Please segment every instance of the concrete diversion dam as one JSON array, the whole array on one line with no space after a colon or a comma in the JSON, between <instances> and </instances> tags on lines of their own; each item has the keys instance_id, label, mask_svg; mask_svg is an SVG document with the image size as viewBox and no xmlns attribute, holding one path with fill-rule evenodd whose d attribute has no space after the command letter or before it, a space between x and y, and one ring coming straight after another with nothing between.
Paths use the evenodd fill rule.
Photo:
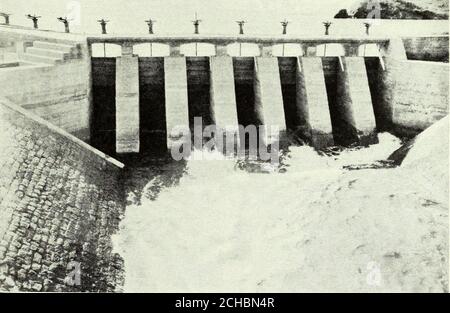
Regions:
<instances>
[{"instance_id":1,"label":"concrete diversion dam","mask_svg":"<svg viewBox=\"0 0 450 313\"><path fill-rule=\"evenodd\" d=\"M202 117L204 126L214 124L222 129L227 126L250 125L278 126L281 130L297 136L318 149L336 144L341 145L376 143L376 130L392 130L392 113L386 99L391 91L389 87L383 85L388 78L385 68L385 59L379 56L365 57L360 56L368 45L376 46L375 51L389 59L408 60L402 41L377 39L354 40L350 39L332 40L328 39L286 40L247 38L244 43L258 47L261 56L251 57L232 57L227 54L227 46L245 39L209 38L197 37L195 45L203 44L214 45L215 56L180 56L180 49L193 38L167 39L163 38L153 39L148 45L168 41L169 57L140 57L133 54L133 46L147 42L148 38L90 39L92 46L100 40L104 44L115 44L120 46L122 55L118 58L92 57L92 88L93 114L92 145L111 155L134 153L164 153L171 145L170 132L176 125L193 129L194 117ZM293 43L300 49L300 56L278 57L273 55L273 46ZM317 49L326 45L342 47L345 56L329 57L317 57Z\"/></svg>"},{"instance_id":2,"label":"concrete diversion dam","mask_svg":"<svg viewBox=\"0 0 450 313\"><path fill-rule=\"evenodd\" d=\"M6 51L18 52L19 60L0 69L2 121L2 150L0 276L1 288L6 290L65 291L126 291L228 290L240 282L242 291L297 290L336 290L346 280L349 290L444 290L448 276L446 250L448 203L441 198L442 193L427 189L418 179L415 168L343 171L341 167L386 159L401 143L382 131L416 135L448 114L448 63L436 61L448 37L394 38L276 38L193 36L167 37L127 37L66 35L1 28L2 45ZM235 169L235 161L213 162L155 162L126 166L110 156L129 162L126 154L164 154L172 142L166 132L170 125L191 125L195 115L204 116L204 124L228 125L257 123L284 127L314 147L377 143L367 148L345 151L333 158L319 157L312 148L290 146L290 159L282 162L288 172L263 175ZM134 56L132 46L149 42L168 45L167 56ZM181 46L192 42L213 44L216 56L180 55ZM226 46L237 42L256 44L259 56L229 56ZM117 44L121 51L118 57L92 57L93 44ZM379 264L383 279L381 286L366 284L367 266L371 261ZM272 47L284 43L297 45L297 55L279 56ZM341 46L340 56L321 56L325 44ZM73 284L71 275L79 264L81 268L81 285ZM378 55L364 57L364 44L374 44ZM429 54L423 54L424 42L435 42ZM402 229L393 229L392 222L409 221ZM192 280L199 268L207 269L207 273ZM122 227L113 250L111 236L117 232ZM378 193L369 194L368 190L375 187ZM260 197L249 197L257 191ZM295 185L295 194L288 192Z\"/></svg>"}]
</instances>

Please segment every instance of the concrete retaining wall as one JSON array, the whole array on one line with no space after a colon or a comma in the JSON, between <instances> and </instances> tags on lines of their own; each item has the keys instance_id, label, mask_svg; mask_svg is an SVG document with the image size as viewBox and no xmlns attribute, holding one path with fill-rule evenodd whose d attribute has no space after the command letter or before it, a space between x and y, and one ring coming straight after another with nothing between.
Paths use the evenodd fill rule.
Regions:
<instances>
[{"instance_id":1,"label":"concrete retaining wall","mask_svg":"<svg viewBox=\"0 0 450 313\"><path fill-rule=\"evenodd\" d=\"M0 78L0 95L45 119L55 125L60 127L81 139L87 141L90 139L90 135L89 120L90 116L89 95L89 68L85 60L78 60L55 66L29 66L1 69Z\"/></svg>"},{"instance_id":2,"label":"concrete retaining wall","mask_svg":"<svg viewBox=\"0 0 450 313\"><path fill-rule=\"evenodd\" d=\"M99 152L62 130L12 104L0 100L0 144L1 148L0 155L0 290L35 291L114 291L121 278L120 269L123 263L118 255L112 253L111 234L116 231L120 217L124 210L123 199L120 183L120 169L123 165Z\"/></svg>"},{"instance_id":3,"label":"concrete retaining wall","mask_svg":"<svg viewBox=\"0 0 450 313\"><path fill-rule=\"evenodd\" d=\"M421 131L428 127L448 114L449 90L449 65L444 63L417 61L390 61L388 71L392 77L387 80L386 87L392 89L392 97L391 101L393 113L393 119L394 127L399 128L404 128L417 131Z\"/></svg>"},{"instance_id":4,"label":"concrete retaining wall","mask_svg":"<svg viewBox=\"0 0 450 313\"><path fill-rule=\"evenodd\" d=\"M433 37L417 37L403 38L403 43L404 43L408 59L415 60L433 61L442 62L449 62L449 37Z\"/></svg>"}]
</instances>

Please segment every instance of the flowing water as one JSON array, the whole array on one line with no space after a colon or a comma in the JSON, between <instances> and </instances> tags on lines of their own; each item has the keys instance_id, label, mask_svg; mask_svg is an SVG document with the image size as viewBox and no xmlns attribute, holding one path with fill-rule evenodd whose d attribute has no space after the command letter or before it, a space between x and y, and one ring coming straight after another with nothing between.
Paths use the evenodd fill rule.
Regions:
<instances>
[{"instance_id":1,"label":"flowing water","mask_svg":"<svg viewBox=\"0 0 450 313\"><path fill-rule=\"evenodd\" d=\"M446 288L446 271L438 261L442 258L436 251L445 252L445 248L435 249L447 236L446 205L422 188L417 180L411 179L411 172L391 166L383 161L401 145L400 140L389 134L379 134L380 143L369 147L349 149L321 155L309 147L291 147L289 152L282 154L279 166L233 159L196 161L164 162L130 169L126 180L128 203L119 233L114 239L116 250L125 260L125 291L183 292L346 291L374 291L441 290ZM209 152L209 159L214 159L214 153ZM206 153L195 150L194 154Z\"/></svg>"}]
</instances>

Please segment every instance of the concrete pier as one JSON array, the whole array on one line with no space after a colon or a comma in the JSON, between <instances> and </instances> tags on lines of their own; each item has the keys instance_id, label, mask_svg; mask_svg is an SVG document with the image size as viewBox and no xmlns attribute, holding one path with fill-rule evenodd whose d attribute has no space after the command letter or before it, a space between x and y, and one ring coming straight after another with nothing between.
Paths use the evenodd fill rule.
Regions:
<instances>
[{"instance_id":1,"label":"concrete pier","mask_svg":"<svg viewBox=\"0 0 450 313\"><path fill-rule=\"evenodd\" d=\"M345 69L338 72L338 92L340 95L340 103L346 110L346 121L355 131L360 142L364 144L376 143L376 124L370 91L368 78L364 58L360 57L346 57L341 59Z\"/></svg>"},{"instance_id":2,"label":"concrete pier","mask_svg":"<svg viewBox=\"0 0 450 313\"><path fill-rule=\"evenodd\" d=\"M140 141L139 136L140 132L139 113L139 74L138 57L126 55L117 58L116 65L116 153L138 153L140 149Z\"/></svg>"},{"instance_id":3,"label":"concrete pier","mask_svg":"<svg viewBox=\"0 0 450 313\"><path fill-rule=\"evenodd\" d=\"M210 100L215 124L217 130L222 132L221 138L216 137L219 141L216 142L217 148L222 150L223 153L230 152L231 147L238 149L240 144L239 139L239 126L236 96L233 62L231 57L222 55L210 57Z\"/></svg>"},{"instance_id":4,"label":"concrete pier","mask_svg":"<svg viewBox=\"0 0 450 313\"><path fill-rule=\"evenodd\" d=\"M210 58L211 82L211 89L210 94L214 117L216 125L221 128L228 126L229 127L238 127L238 121L235 88L233 65L232 57L227 56L216 56Z\"/></svg>"},{"instance_id":5,"label":"concrete pier","mask_svg":"<svg viewBox=\"0 0 450 313\"><path fill-rule=\"evenodd\" d=\"M168 146L171 147L171 138L175 139L183 135L182 133L182 129L189 129L188 93L187 84L187 78L186 57L164 57L164 64L165 90L166 121L166 125L168 142Z\"/></svg>"},{"instance_id":6,"label":"concrete pier","mask_svg":"<svg viewBox=\"0 0 450 313\"><path fill-rule=\"evenodd\" d=\"M323 68L322 59L318 57L302 57L298 58L299 64L298 69L297 86L297 98L301 111L306 117L308 125L304 125L310 128L313 146L317 148L323 148L334 144L332 124L331 120L324 73Z\"/></svg>"},{"instance_id":7,"label":"concrete pier","mask_svg":"<svg viewBox=\"0 0 450 313\"><path fill-rule=\"evenodd\" d=\"M283 101L278 61L277 57L257 57L255 65L255 103L260 114L267 131L270 131L271 127L277 126L280 132L286 131L286 124ZM270 143L271 139L266 137L266 143Z\"/></svg>"}]
</instances>

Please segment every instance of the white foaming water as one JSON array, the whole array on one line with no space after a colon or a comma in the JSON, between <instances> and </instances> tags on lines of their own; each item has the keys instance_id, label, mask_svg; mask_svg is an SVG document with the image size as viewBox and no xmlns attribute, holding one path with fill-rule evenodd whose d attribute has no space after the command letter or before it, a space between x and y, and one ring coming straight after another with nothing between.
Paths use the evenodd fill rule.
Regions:
<instances>
[{"instance_id":1,"label":"white foaming water","mask_svg":"<svg viewBox=\"0 0 450 313\"><path fill-rule=\"evenodd\" d=\"M290 157L286 160L289 167L288 173L297 172L295 173L316 170L324 170L333 169L337 170L342 169L343 166L369 164L376 161L386 160L392 152L399 148L401 144L400 140L396 137L388 133L378 133L379 143L380 144L372 145L366 148L350 149L345 150L339 153L339 155L333 157L323 156L319 156L313 148L305 146L299 147L291 147Z\"/></svg>"},{"instance_id":2,"label":"white foaming water","mask_svg":"<svg viewBox=\"0 0 450 313\"><path fill-rule=\"evenodd\" d=\"M400 140L386 133L379 135L380 143L366 148L344 151L337 156L321 156L310 147L293 147L284 162L287 170L284 174L272 169L272 174L250 173L238 167L236 160L187 161L185 171L175 186L163 187L154 201L143 197L142 203L129 205L119 233L114 239L114 246L125 260L125 291L136 292L227 292L360 290L370 291L382 287L367 285L365 273L368 262L379 262L385 266L386 275L393 271L392 264L384 264L383 255L392 253L392 249L400 249L409 263L401 266L422 266L408 259L410 251L416 251L421 234L429 231L430 225L415 225L416 214L432 214L420 206L422 197L428 196L415 190L415 182L400 169L344 171L343 166L369 163L385 159L400 146ZM397 291L410 288L402 285L404 280L392 280L382 290ZM144 191L161 184L160 177L149 177ZM391 228L393 224L398 225L409 219L410 223L398 229ZM431 226L440 235L446 233L442 227ZM424 256L435 252L425 251ZM431 249L424 243L423 249ZM218 156L213 152L210 159ZM205 153L197 150L194 154ZM372 186L377 193L371 192Z\"/></svg>"}]
</instances>

